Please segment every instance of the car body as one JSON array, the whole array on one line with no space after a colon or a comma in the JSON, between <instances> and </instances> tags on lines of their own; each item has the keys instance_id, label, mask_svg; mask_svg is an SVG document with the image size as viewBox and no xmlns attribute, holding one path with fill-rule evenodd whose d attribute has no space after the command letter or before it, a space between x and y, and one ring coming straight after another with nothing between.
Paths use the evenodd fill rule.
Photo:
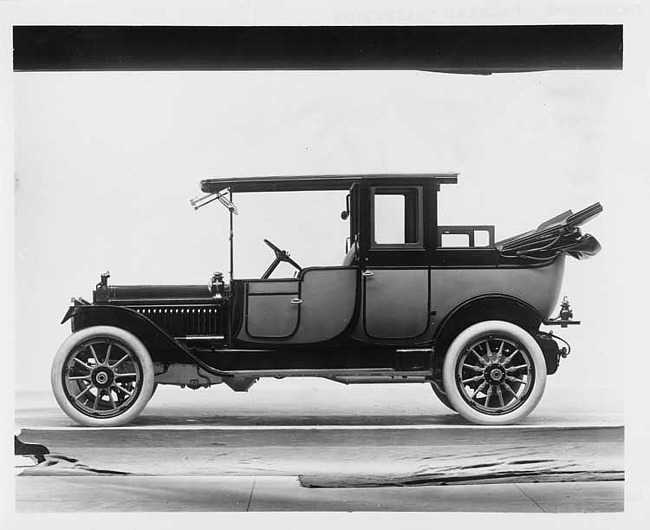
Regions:
<instances>
[{"instance_id":1,"label":"car body","mask_svg":"<svg viewBox=\"0 0 650 530\"><path fill-rule=\"evenodd\" d=\"M200 182L205 196L193 201L195 209L217 200L230 211L230 278L216 272L206 285L110 285L105 273L93 293L92 303L76 297L62 321L70 321L73 333L59 349L52 368L52 383L57 400L68 416L85 425L122 425L139 415L159 383L197 388L225 383L236 391L247 391L260 377L322 377L343 383L428 383L444 403L470 421L486 424L516 423L528 415L541 399L547 374L554 374L565 351L541 325L576 325L566 299L559 317L550 318L559 298L566 257L587 258L601 249L594 237L580 233L579 226L603 210L598 203L574 214L570 210L547 221L534 230L495 243L493 225L441 226L437 219L438 196L443 186L457 183L457 173L213 178ZM345 209L341 217L349 222L350 232L342 265L301 268L286 252L265 239L276 258L260 279L235 279L233 271L233 216L238 213L232 197L240 193L310 191L347 190ZM288 262L298 270L294 278L270 278L280 262Z\"/></svg>"}]
</instances>

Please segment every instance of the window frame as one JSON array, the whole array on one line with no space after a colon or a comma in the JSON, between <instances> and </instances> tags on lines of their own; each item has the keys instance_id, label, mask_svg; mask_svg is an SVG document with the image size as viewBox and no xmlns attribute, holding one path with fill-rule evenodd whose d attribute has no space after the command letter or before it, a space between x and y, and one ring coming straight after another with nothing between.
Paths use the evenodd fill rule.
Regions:
<instances>
[{"instance_id":1,"label":"window frame","mask_svg":"<svg viewBox=\"0 0 650 530\"><path fill-rule=\"evenodd\" d=\"M419 251L425 249L424 234L424 204L423 200L424 192L424 187L421 185L391 186L373 185L370 188L370 220L370 250L387 250L391 251L398 250L414 250ZM415 203L413 206L416 217L414 228L417 236L417 241L410 243L377 243L375 239L375 195L404 195L404 223L405 237L408 224L408 218L411 213L409 210L409 202L408 194L415 193Z\"/></svg>"}]
</instances>

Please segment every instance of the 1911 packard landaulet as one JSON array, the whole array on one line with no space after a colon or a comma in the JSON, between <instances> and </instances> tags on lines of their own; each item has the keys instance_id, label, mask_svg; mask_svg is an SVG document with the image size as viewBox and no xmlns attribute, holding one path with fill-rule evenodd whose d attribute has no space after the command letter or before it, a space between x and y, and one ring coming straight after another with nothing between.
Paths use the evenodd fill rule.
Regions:
<instances>
[{"instance_id":1,"label":"1911 packard landaulet","mask_svg":"<svg viewBox=\"0 0 650 530\"><path fill-rule=\"evenodd\" d=\"M52 367L52 384L57 402L72 419L84 425L114 426L130 422L142 411L159 383L197 388L225 383L236 391L245 391L261 377L321 377L342 383L428 383L445 405L473 423L503 424L521 421L535 408L543 393L547 374L553 374L568 350L553 333L541 330L542 325L567 327L576 323L566 297L558 317L550 318L559 298L566 255L582 260L599 252L598 241L578 228L603 210L598 203L578 212L566 211L528 232L495 243L493 225L449 226L437 224L437 202L441 186L457 183L457 174L406 174L319 175L284 177L216 178L201 181L203 196L191 202L195 209L216 201L228 209L230 228L230 268L228 280L218 271L204 285L110 285L108 273L102 275L90 302L76 297L62 322L70 321L73 333L59 349ZM235 193L341 190L345 208L341 217L350 227L341 266L301 267L287 252L265 239L275 258L259 279L236 279L233 269ZM294 277L270 278L282 261L297 269Z\"/></svg>"}]
</instances>

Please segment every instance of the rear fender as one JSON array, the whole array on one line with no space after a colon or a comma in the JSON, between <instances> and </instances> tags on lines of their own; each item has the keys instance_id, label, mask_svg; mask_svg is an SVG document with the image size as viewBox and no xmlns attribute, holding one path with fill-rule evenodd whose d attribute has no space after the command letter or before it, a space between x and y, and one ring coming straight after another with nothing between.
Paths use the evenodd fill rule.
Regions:
<instances>
[{"instance_id":1,"label":"rear fender","mask_svg":"<svg viewBox=\"0 0 650 530\"><path fill-rule=\"evenodd\" d=\"M500 320L513 323L525 330L534 337L543 320L539 312L526 302L511 296L494 294L477 297L464 302L451 311L441 323L436 330L433 341L434 347L434 358L432 364L434 374L441 369L447 349L456 336L462 331L473 324L487 320Z\"/></svg>"}]
</instances>

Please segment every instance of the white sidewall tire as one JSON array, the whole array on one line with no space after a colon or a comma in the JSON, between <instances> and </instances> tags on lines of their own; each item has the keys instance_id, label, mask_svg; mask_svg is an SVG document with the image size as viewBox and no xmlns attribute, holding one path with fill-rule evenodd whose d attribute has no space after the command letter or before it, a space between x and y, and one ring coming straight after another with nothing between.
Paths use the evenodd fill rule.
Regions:
<instances>
[{"instance_id":1,"label":"white sidewall tire","mask_svg":"<svg viewBox=\"0 0 650 530\"><path fill-rule=\"evenodd\" d=\"M136 336L125 330L110 326L93 326L74 333L65 340L59 349L54 359L51 372L51 384L55 399L61 408L71 419L84 426L103 427L111 427L123 425L135 419L142 411L150 399L153 392L155 375L151 358L145 346ZM139 395L128 409L118 416L106 418L96 418L85 415L71 404L64 389L63 370L69 354L83 342L94 336L113 337L123 342L139 360L142 370L142 381Z\"/></svg>"},{"instance_id":2,"label":"white sidewall tire","mask_svg":"<svg viewBox=\"0 0 650 530\"><path fill-rule=\"evenodd\" d=\"M517 325L508 322L495 320L480 322L469 327L459 334L447 350L443 366L443 383L448 398L452 406L462 417L471 422L486 425L502 425L516 423L522 420L532 412L540 401L545 388L547 372L545 359L540 347L532 336ZM525 347L531 358L535 371L533 386L524 403L511 412L500 415L490 415L479 411L471 407L462 396L456 382L456 368L459 358L470 344L489 334L501 334L513 339Z\"/></svg>"},{"instance_id":3,"label":"white sidewall tire","mask_svg":"<svg viewBox=\"0 0 650 530\"><path fill-rule=\"evenodd\" d=\"M151 394L149 397L149 400L151 400L151 399L156 392L159 385L157 382L155 383L154 383Z\"/></svg>"},{"instance_id":4,"label":"white sidewall tire","mask_svg":"<svg viewBox=\"0 0 650 530\"><path fill-rule=\"evenodd\" d=\"M431 387L434 393L440 402L445 407L453 412L457 412L453 407L449 401L448 397L444 388L444 384L441 380L438 387L435 382L431 382Z\"/></svg>"}]
</instances>

